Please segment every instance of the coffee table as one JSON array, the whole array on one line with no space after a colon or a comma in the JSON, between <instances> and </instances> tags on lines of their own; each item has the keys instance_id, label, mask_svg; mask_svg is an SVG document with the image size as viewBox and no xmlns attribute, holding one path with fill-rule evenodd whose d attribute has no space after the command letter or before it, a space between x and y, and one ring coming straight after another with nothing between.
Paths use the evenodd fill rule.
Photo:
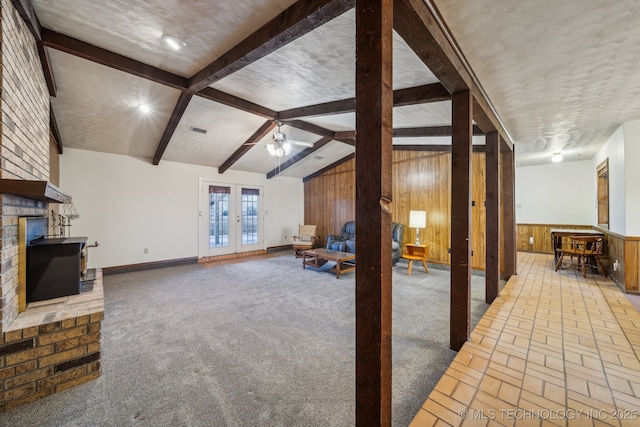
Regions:
<instances>
[{"instance_id":1,"label":"coffee table","mask_svg":"<svg viewBox=\"0 0 640 427\"><path fill-rule=\"evenodd\" d=\"M356 254L324 249L325 248L319 248L303 251L303 267L305 270L307 265L315 267L319 267L323 265L328 261L335 261L336 265L331 270L332 272L335 268L336 278L339 279L341 274L355 270L355 264L350 263L342 264L346 262L355 260L355 255Z\"/></svg>"}]
</instances>

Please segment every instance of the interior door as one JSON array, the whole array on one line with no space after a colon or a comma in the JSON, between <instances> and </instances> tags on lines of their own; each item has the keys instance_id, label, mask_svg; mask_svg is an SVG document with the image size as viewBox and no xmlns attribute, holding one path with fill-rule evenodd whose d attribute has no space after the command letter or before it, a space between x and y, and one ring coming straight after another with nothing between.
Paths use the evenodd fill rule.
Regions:
<instances>
[{"instance_id":1,"label":"interior door","mask_svg":"<svg viewBox=\"0 0 640 427\"><path fill-rule=\"evenodd\" d=\"M264 249L263 210L263 192L262 187L232 184L222 184L209 181L201 181L201 192L199 257L208 257Z\"/></svg>"}]
</instances>

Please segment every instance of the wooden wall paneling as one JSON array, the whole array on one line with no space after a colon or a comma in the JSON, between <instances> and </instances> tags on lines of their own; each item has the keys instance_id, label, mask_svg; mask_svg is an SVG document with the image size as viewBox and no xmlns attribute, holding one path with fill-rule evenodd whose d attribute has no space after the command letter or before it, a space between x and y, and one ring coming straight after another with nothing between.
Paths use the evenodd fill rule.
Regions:
<instances>
[{"instance_id":1,"label":"wooden wall paneling","mask_svg":"<svg viewBox=\"0 0 640 427\"><path fill-rule=\"evenodd\" d=\"M627 269L627 262L625 258L625 241L624 237L610 232L607 230L597 229L604 232L607 240L605 247L605 255L602 260L608 274L621 288L626 288L625 273ZM617 259L620 265L618 271L614 271L613 264Z\"/></svg>"},{"instance_id":2,"label":"wooden wall paneling","mask_svg":"<svg viewBox=\"0 0 640 427\"><path fill-rule=\"evenodd\" d=\"M472 230L471 241L472 247L471 268L478 270L485 270L486 252L486 208L485 204L486 194L486 170L485 153L476 153L474 152L472 156L472 170L473 174L472 185L472 200L474 204L472 207Z\"/></svg>"},{"instance_id":3,"label":"wooden wall paneling","mask_svg":"<svg viewBox=\"0 0 640 427\"><path fill-rule=\"evenodd\" d=\"M640 272L638 267L640 263L640 238L634 237L627 237L624 242L624 249L625 259L624 263L625 289L627 292L638 293L640 290Z\"/></svg>"},{"instance_id":4,"label":"wooden wall paneling","mask_svg":"<svg viewBox=\"0 0 640 427\"><path fill-rule=\"evenodd\" d=\"M527 252L546 253L551 254L554 252L551 241L551 229L592 229L592 226L588 225L549 224L517 224L516 228L517 232L517 250L520 251ZM533 237L534 243L530 245L530 237Z\"/></svg>"},{"instance_id":5,"label":"wooden wall paneling","mask_svg":"<svg viewBox=\"0 0 640 427\"><path fill-rule=\"evenodd\" d=\"M427 214L427 228L420 231L421 241L429 245L429 262L450 265L449 253L451 229L450 225L451 209L451 152L424 152L395 150L393 154L393 171L392 220L406 225L402 243L414 243L416 230L409 228L409 210L425 210ZM355 219L355 158L321 175L305 182L305 223L318 225L317 245L322 246L326 245L326 234L337 234L345 222ZM472 232L472 242L474 253L472 260L472 269L484 269L484 243L485 229L484 220L486 213L484 205L484 184L473 188L473 197L476 202L476 207L472 208L474 213ZM484 153L473 153L473 183L483 182L486 169L484 165Z\"/></svg>"}]
</instances>

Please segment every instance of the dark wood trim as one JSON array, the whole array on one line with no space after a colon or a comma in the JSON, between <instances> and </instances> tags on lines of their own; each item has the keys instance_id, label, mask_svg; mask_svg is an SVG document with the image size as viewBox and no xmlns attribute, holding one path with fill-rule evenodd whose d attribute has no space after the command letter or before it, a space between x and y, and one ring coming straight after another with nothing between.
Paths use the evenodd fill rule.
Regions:
<instances>
[{"instance_id":1,"label":"dark wood trim","mask_svg":"<svg viewBox=\"0 0 640 427\"><path fill-rule=\"evenodd\" d=\"M355 212L358 267L356 271L355 297L356 369L356 427L380 426L390 427L392 419L391 373L392 369L392 309L391 246L388 241L391 233L392 167L392 138L393 92L392 88L393 0L356 0L356 129L357 133L356 148L358 155L355 174L356 192Z\"/></svg>"},{"instance_id":2,"label":"dark wood trim","mask_svg":"<svg viewBox=\"0 0 640 427\"><path fill-rule=\"evenodd\" d=\"M504 275L506 281L513 275L517 274L517 236L515 216L515 163L514 159L515 155L514 151L502 152L502 175L503 219L503 225Z\"/></svg>"},{"instance_id":3,"label":"dark wood trim","mask_svg":"<svg viewBox=\"0 0 640 427\"><path fill-rule=\"evenodd\" d=\"M468 339L470 334L471 244L472 230L471 217L472 191L471 180L472 158L472 100L470 91L465 90L452 94L452 120L453 124L452 147L451 215L451 284L450 327L450 348L459 351Z\"/></svg>"},{"instance_id":4,"label":"dark wood trim","mask_svg":"<svg viewBox=\"0 0 640 427\"><path fill-rule=\"evenodd\" d=\"M355 110L355 98L350 98L341 100L300 107L281 111L277 114L280 120L291 120L303 117L308 117L322 115L321 116L354 112Z\"/></svg>"},{"instance_id":5,"label":"dark wood trim","mask_svg":"<svg viewBox=\"0 0 640 427\"><path fill-rule=\"evenodd\" d=\"M187 258L168 260L134 264L110 267L103 267L102 270L104 276L147 270L161 268L183 265L198 264L198 257L189 257Z\"/></svg>"},{"instance_id":6,"label":"dark wood trim","mask_svg":"<svg viewBox=\"0 0 640 427\"><path fill-rule=\"evenodd\" d=\"M479 105L473 119L478 118L477 123L484 123L481 127L484 132L497 130L506 141L512 141L486 95L447 28L432 0L394 0L394 28L407 44L427 66L450 93L469 89ZM491 129L485 124L481 111L487 116L492 124Z\"/></svg>"},{"instance_id":7,"label":"dark wood trim","mask_svg":"<svg viewBox=\"0 0 640 427\"><path fill-rule=\"evenodd\" d=\"M448 91L439 83L435 83L409 88L401 89L394 91L394 107L444 101L449 100L451 97ZM278 116L280 120L290 120L302 117L348 113L355 111L356 103L355 98L351 98L341 100L323 103L286 110L279 112Z\"/></svg>"},{"instance_id":8,"label":"dark wood trim","mask_svg":"<svg viewBox=\"0 0 640 427\"><path fill-rule=\"evenodd\" d=\"M277 112L233 95L228 94L212 88L208 87L195 94L198 96L232 107L266 118L274 120L277 116Z\"/></svg>"},{"instance_id":9,"label":"dark wood trim","mask_svg":"<svg viewBox=\"0 0 640 427\"><path fill-rule=\"evenodd\" d=\"M447 101L451 99L451 95L441 83L435 83L409 88L394 90L394 107L404 106L428 103Z\"/></svg>"},{"instance_id":10,"label":"dark wood trim","mask_svg":"<svg viewBox=\"0 0 640 427\"><path fill-rule=\"evenodd\" d=\"M337 161L303 178L303 182L306 182L312 179L321 175L326 172L355 158L355 153L352 153Z\"/></svg>"},{"instance_id":11,"label":"dark wood trim","mask_svg":"<svg viewBox=\"0 0 640 427\"><path fill-rule=\"evenodd\" d=\"M324 137L318 141L314 143L313 147L309 147L298 154L292 157L278 167L267 173L267 179L271 179L280 173L301 160L307 157L313 153L326 145L334 139L328 137Z\"/></svg>"},{"instance_id":12,"label":"dark wood trim","mask_svg":"<svg viewBox=\"0 0 640 427\"><path fill-rule=\"evenodd\" d=\"M334 139L338 140L347 144L355 146L356 132L355 130L351 131L339 131L334 133Z\"/></svg>"},{"instance_id":13,"label":"dark wood trim","mask_svg":"<svg viewBox=\"0 0 640 427\"><path fill-rule=\"evenodd\" d=\"M187 92L182 92L174 109L162 136L153 158L153 164L158 165L180 121L184 113L190 102L193 95Z\"/></svg>"},{"instance_id":14,"label":"dark wood trim","mask_svg":"<svg viewBox=\"0 0 640 427\"><path fill-rule=\"evenodd\" d=\"M198 72L189 81L189 90L198 91L223 78L262 58L322 25L354 7L355 0L300 0L295 3L235 46L230 50Z\"/></svg>"},{"instance_id":15,"label":"dark wood trim","mask_svg":"<svg viewBox=\"0 0 640 427\"><path fill-rule=\"evenodd\" d=\"M500 144L498 132L491 132L486 137L486 154L485 158L486 166L486 259L485 263L486 277L485 302L489 304L493 302L498 295L499 291L500 277L500 183Z\"/></svg>"},{"instance_id":16,"label":"dark wood trim","mask_svg":"<svg viewBox=\"0 0 640 427\"><path fill-rule=\"evenodd\" d=\"M38 52L46 83L48 88L49 94L50 96L55 97L57 96L57 89L54 72L51 63L50 57L48 52L46 48L41 42L38 42L37 45Z\"/></svg>"},{"instance_id":17,"label":"dark wood trim","mask_svg":"<svg viewBox=\"0 0 640 427\"><path fill-rule=\"evenodd\" d=\"M440 152L452 152L452 145L404 145L397 144L393 146L393 151L417 151ZM486 152L485 145L472 145L472 151L477 153L480 152Z\"/></svg>"},{"instance_id":18,"label":"dark wood trim","mask_svg":"<svg viewBox=\"0 0 640 427\"><path fill-rule=\"evenodd\" d=\"M59 154L63 154L63 143L60 134L59 130L52 105L50 105L50 131L56 143L58 152Z\"/></svg>"},{"instance_id":19,"label":"dark wood trim","mask_svg":"<svg viewBox=\"0 0 640 427\"><path fill-rule=\"evenodd\" d=\"M320 136L325 137L335 138L335 132L316 125L311 123L306 122L299 120L292 120L282 123L289 126L315 134Z\"/></svg>"},{"instance_id":20,"label":"dark wood trim","mask_svg":"<svg viewBox=\"0 0 640 427\"><path fill-rule=\"evenodd\" d=\"M46 28L42 28L42 42L44 46L64 52L99 64L131 74L151 81L183 91L186 90L188 82L186 78L171 73L129 58L54 31Z\"/></svg>"},{"instance_id":21,"label":"dark wood trim","mask_svg":"<svg viewBox=\"0 0 640 427\"><path fill-rule=\"evenodd\" d=\"M402 128L395 128L393 136L398 138L407 137L429 137L452 136L452 126L433 126L431 127L424 127ZM485 134L475 124L473 127L473 136L481 136Z\"/></svg>"},{"instance_id":22,"label":"dark wood trim","mask_svg":"<svg viewBox=\"0 0 640 427\"><path fill-rule=\"evenodd\" d=\"M218 168L218 172L221 174L227 170L236 162L247 152L254 146L253 144L257 143L276 127L276 123L270 120L268 120L251 136Z\"/></svg>"}]
</instances>

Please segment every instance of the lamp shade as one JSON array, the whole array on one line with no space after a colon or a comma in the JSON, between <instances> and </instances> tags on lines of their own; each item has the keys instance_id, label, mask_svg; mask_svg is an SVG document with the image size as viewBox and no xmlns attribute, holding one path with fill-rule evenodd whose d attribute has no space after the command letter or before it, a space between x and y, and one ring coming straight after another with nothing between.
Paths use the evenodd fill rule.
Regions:
<instances>
[{"instance_id":1,"label":"lamp shade","mask_svg":"<svg viewBox=\"0 0 640 427\"><path fill-rule=\"evenodd\" d=\"M415 211L411 210L410 213L409 223L409 227L414 228L426 228L426 211Z\"/></svg>"}]
</instances>

